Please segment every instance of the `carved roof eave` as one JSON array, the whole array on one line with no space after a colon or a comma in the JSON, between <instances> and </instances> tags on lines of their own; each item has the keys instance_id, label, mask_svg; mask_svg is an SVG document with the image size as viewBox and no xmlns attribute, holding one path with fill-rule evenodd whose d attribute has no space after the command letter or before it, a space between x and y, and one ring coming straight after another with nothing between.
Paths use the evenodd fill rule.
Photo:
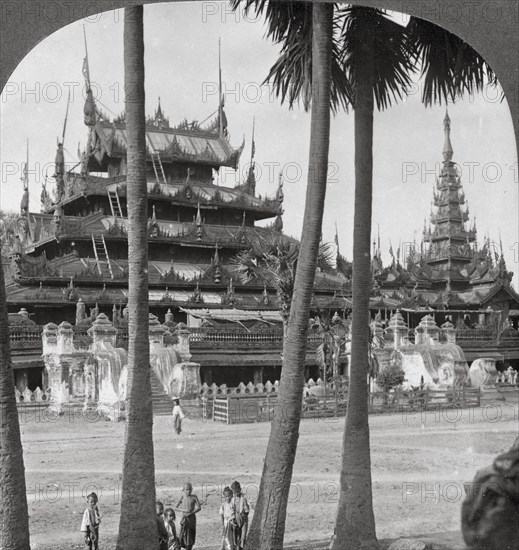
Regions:
<instances>
[{"instance_id":1,"label":"carved roof eave","mask_svg":"<svg viewBox=\"0 0 519 550\"><path fill-rule=\"evenodd\" d=\"M244 140L238 149L233 148L227 139L217 134L199 129L193 130L174 128L160 128L147 126L147 131L155 133L161 133L174 136L179 135L190 137L196 137L218 142L227 156L223 160L212 155L194 154L185 153L181 151L177 154L173 155L168 155L168 150L159 150L162 162L173 162L177 163L181 162L202 164L214 167L226 166L236 169L238 165L245 144ZM126 156L126 149L124 144L118 143L114 145L114 136L107 138L104 134L96 129L98 135L101 143L101 148L98 154L89 158L89 170L94 171L103 163L106 156L112 158L122 158ZM126 124L122 123L102 122L97 124L103 128L126 130ZM147 155L147 160L151 162L151 156L148 150ZM90 167L91 161L95 166Z\"/></svg>"}]
</instances>

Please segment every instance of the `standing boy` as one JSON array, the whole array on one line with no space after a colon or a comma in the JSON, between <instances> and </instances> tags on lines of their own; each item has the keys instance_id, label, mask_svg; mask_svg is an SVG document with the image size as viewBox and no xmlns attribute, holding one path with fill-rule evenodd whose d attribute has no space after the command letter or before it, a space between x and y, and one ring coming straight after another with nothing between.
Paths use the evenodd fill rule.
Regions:
<instances>
[{"instance_id":1,"label":"standing boy","mask_svg":"<svg viewBox=\"0 0 519 550\"><path fill-rule=\"evenodd\" d=\"M188 550L192 550L195 543L196 535L196 514L201 510L201 506L198 497L192 494L192 484L189 482L185 482L183 488L183 495L179 500L175 508L184 513L180 523L180 547Z\"/></svg>"},{"instance_id":2,"label":"standing boy","mask_svg":"<svg viewBox=\"0 0 519 550\"><path fill-rule=\"evenodd\" d=\"M97 494L93 492L87 496L87 507L84 512L82 520L81 529L80 529L84 534L85 548L89 550L98 550L99 529L99 525L101 521L99 511L97 505L98 499Z\"/></svg>"},{"instance_id":3,"label":"standing boy","mask_svg":"<svg viewBox=\"0 0 519 550\"><path fill-rule=\"evenodd\" d=\"M246 498L242 493L240 483L235 481L230 485L234 495L231 502L234 511L235 533L235 540L236 550L243 550L246 540L248 529L248 517L250 510L249 504Z\"/></svg>"},{"instance_id":4,"label":"standing boy","mask_svg":"<svg viewBox=\"0 0 519 550\"><path fill-rule=\"evenodd\" d=\"M159 550L168 550L168 538L169 538L167 529L165 525L164 510L164 506L162 502L158 501L156 502L157 522L157 527L159 539L158 543Z\"/></svg>"}]
</instances>

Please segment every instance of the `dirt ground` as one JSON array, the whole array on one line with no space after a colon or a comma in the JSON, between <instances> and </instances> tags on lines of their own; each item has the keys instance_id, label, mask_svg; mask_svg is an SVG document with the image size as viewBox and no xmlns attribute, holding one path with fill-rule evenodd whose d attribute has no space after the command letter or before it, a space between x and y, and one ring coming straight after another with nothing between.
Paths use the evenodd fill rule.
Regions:
<instances>
[{"instance_id":1,"label":"dirt ground","mask_svg":"<svg viewBox=\"0 0 519 550\"><path fill-rule=\"evenodd\" d=\"M471 481L477 470L491 463L495 455L508 449L518 434L518 403L489 402L480 408L385 415L370 416L375 516L379 540L417 536L451 550L463 548L460 532L460 509L464 494L463 482ZM69 414L58 418L41 413L28 413L21 418L33 550L71 550L83 548L79 528L87 494L94 490L100 497L99 506L103 517L100 532L100 550L114 549L118 523L124 424ZM182 483L188 479L193 483L195 492L204 503L198 518L197 549L220 549L220 522L218 511L223 487L236 479L240 481L254 507L270 427L268 423L229 425L187 419L181 437L174 436L171 417L156 417L154 430L157 497L169 506L180 496ZM338 484L344 419L303 419L289 504L285 539L289 548L324 548L333 532L338 495Z\"/></svg>"}]
</instances>

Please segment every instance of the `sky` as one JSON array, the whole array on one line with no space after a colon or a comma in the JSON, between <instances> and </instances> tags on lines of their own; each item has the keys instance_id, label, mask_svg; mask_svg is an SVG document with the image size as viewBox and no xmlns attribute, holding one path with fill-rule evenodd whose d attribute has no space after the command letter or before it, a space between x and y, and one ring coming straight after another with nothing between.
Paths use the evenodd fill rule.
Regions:
<instances>
[{"instance_id":1,"label":"sky","mask_svg":"<svg viewBox=\"0 0 519 550\"><path fill-rule=\"evenodd\" d=\"M246 141L238 174L227 168L220 173L220 184L231 187L244 179L249 164L253 116L255 120L257 194L275 195L279 172L284 173L284 231L298 238L302 228L309 147L310 115L300 106L281 105L268 85L261 85L280 49L265 37L264 21L232 12L226 2L148 4L144 7L146 112L152 116L159 100L172 126L185 119L202 121L216 111L218 103L218 43L221 39L223 89L231 143L238 148L244 136ZM78 143L84 150L88 128L83 124L84 86L82 67L85 52L83 25L87 39L90 73L98 107L111 117L124 111L123 30L123 10L106 12L69 25L44 40L24 58L11 77L0 98L0 161L2 166L0 186L0 210L18 210L22 194L21 172L29 139L30 211L40 211L39 197L46 174L52 176L57 139L62 135L69 89L71 93L65 139L67 169L78 162ZM373 237L380 231L383 261L390 262L389 248L405 250L413 241L420 242L425 218L429 219L434 183L442 162L444 105L425 108L421 103L419 81L406 101L374 115L374 159ZM508 105L499 89L489 88L482 93L449 105L454 160L459 164L471 220L476 217L479 244L488 235L498 248L501 242L509 270L515 271L514 285L517 289L519 265L518 170L514 134ZM332 118L327 196L323 224L324 241L333 241L337 225L341 253L352 259L354 171L353 114L341 112Z\"/></svg>"}]
</instances>

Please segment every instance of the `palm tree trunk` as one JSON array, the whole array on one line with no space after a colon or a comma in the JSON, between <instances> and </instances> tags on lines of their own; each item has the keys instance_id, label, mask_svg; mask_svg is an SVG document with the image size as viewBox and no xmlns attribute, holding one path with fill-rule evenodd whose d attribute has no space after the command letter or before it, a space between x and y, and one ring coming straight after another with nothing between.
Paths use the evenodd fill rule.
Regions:
<instances>
[{"instance_id":1,"label":"palm tree trunk","mask_svg":"<svg viewBox=\"0 0 519 550\"><path fill-rule=\"evenodd\" d=\"M126 103L128 234L129 280L129 301L128 391L121 509L117 550L139 550L157 548L158 538L155 505L156 495L155 488L153 440L152 436L153 418L151 391L148 324L149 320L147 217L147 202L145 122L143 6L125 8L124 35L124 55Z\"/></svg>"},{"instance_id":2,"label":"palm tree trunk","mask_svg":"<svg viewBox=\"0 0 519 550\"><path fill-rule=\"evenodd\" d=\"M314 3L313 9L312 94L311 130L309 168L304 220L289 322L283 353L283 367L279 387L278 404L269 439L256 508L246 546L246 550L281 550L283 545L287 504L298 439L304 381L304 372L310 305L317 262L326 188L329 142L330 116L330 77L333 23L333 4Z\"/></svg>"},{"instance_id":3,"label":"palm tree trunk","mask_svg":"<svg viewBox=\"0 0 519 550\"><path fill-rule=\"evenodd\" d=\"M30 550L29 531L29 520L26 493L25 474L18 413L15 397L14 379L12 369L5 284L3 268L0 262L0 547L4 550Z\"/></svg>"},{"instance_id":4,"label":"palm tree trunk","mask_svg":"<svg viewBox=\"0 0 519 550\"><path fill-rule=\"evenodd\" d=\"M342 464L340 478L340 494L334 535L331 550L356 550L360 548L369 550L378 548L373 511L367 393L368 356L369 352L369 299L371 283L370 260L371 220L372 213L373 129L374 98L373 89L374 78L373 69L373 42L369 40L363 46L365 57L356 74L354 115L355 121L355 192L352 291L353 295L352 316L351 374L343 444Z\"/></svg>"}]
</instances>

